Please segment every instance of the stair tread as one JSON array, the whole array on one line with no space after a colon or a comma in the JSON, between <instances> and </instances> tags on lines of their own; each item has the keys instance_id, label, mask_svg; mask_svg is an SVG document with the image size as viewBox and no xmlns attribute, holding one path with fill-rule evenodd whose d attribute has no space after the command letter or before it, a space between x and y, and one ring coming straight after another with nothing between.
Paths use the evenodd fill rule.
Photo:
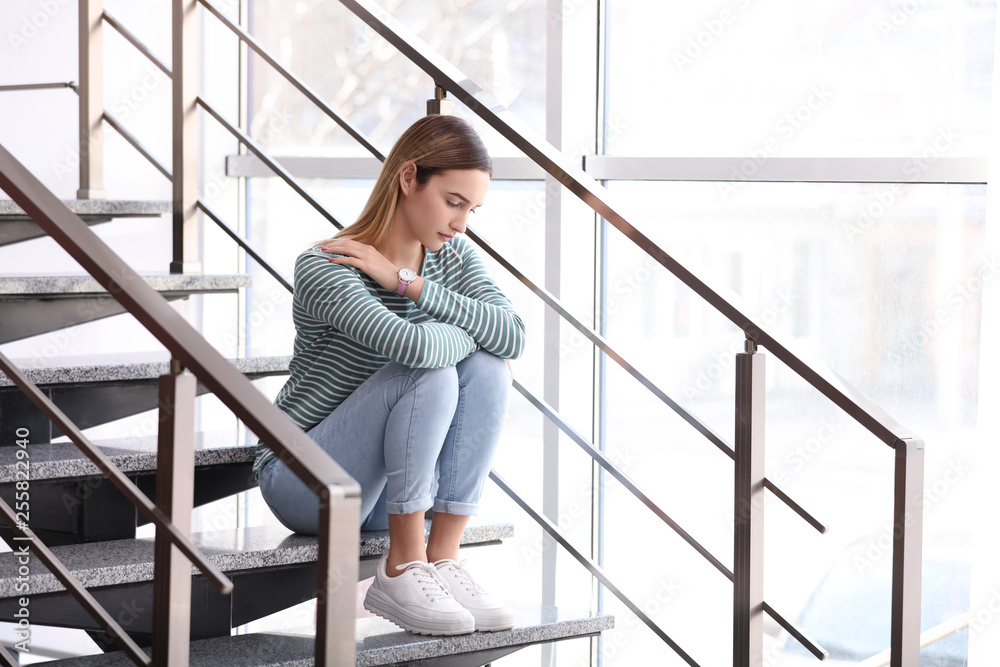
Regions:
<instances>
[{"instance_id":1,"label":"stair tread","mask_svg":"<svg viewBox=\"0 0 1000 667\"><path fill-rule=\"evenodd\" d=\"M97 355L74 359L62 358L58 360L59 366L51 366L52 360L44 358L12 359L13 363L19 367L30 380L39 385L69 384L91 382L155 379L169 372L169 352L154 352L150 353L127 355ZM287 373L291 356L254 356L229 359L242 373L253 376L261 376ZM14 383L4 374L0 372L0 387L11 387Z\"/></svg>"},{"instance_id":2,"label":"stair tread","mask_svg":"<svg viewBox=\"0 0 1000 667\"><path fill-rule=\"evenodd\" d=\"M32 443L28 449L30 456L30 478L32 482L53 479L102 475L96 465L72 442ZM255 446L242 443L236 432L196 432L194 446L195 466L203 466L253 462L255 453ZM100 440L93 443L123 472L130 473L156 470L157 440L155 436ZM18 465L17 453L19 449L15 447L0 447L0 483L16 482Z\"/></svg>"},{"instance_id":3,"label":"stair tread","mask_svg":"<svg viewBox=\"0 0 1000 667\"><path fill-rule=\"evenodd\" d=\"M194 544L224 573L297 564L315 561L317 556L317 537L296 534L281 526L270 525L197 533L193 535ZM153 581L154 538L140 538L57 546L50 549L83 586L90 588ZM488 524L469 525L463 536L462 545L497 541L513 535L513 525L500 523ZM14 552L0 554L0 598L16 597L18 562ZM33 595L62 591L64 587L38 560L32 560L36 564L31 573L31 591ZM388 546L388 531L362 531L359 558L379 556Z\"/></svg>"},{"instance_id":4,"label":"stair tread","mask_svg":"<svg viewBox=\"0 0 1000 667\"><path fill-rule=\"evenodd\" d=\"M360 619L356 626L356 665L360 667L400 664L468 653L521 647L533 644L587 636L612 629L615 617L605 614L596 615L544 605L513 604L517 619L514 629L496 632L480 632L450 637L428 637L405 632L383 619ZM195 641L190 644L190 665L234 666L261 665L305 666L313 664L314 640L310 636L275 633L257 633ZM120 652L55 661L51 664L66 667L108 667L133 664Z\"/></svg>"},{"instance_id":5,"label":"stair tread","mask_svg":"<svg viewBox=\"0 0 1000 667\"><path fill-rule=\"evenodd\" d=\"M81 294L107 295L107 291L90 275L7 275L0 277L0 297L18 297L37 298L47 296ZM215 275L195 274L159 274L139 276L149 285L160 292L188 292L193 293L230 291L251 286L251 276L244 274Z\"/></svg>"},{"instance_id":6,"label":"stair tread","mask_svg":"<svg viewBox=\"0 0 1000 667\"><path fill-rule=\"evenodd\" d=\"M82 218L95 217L103 218L116 217L144 217L161 215L172 211L172 202L168 200L65 200L64 203L75 213ZM0 199L0 222L7 221L17 221L31 219L29 215L17 204L13 201L8 199Z\"/></svg>"}]
</instances>

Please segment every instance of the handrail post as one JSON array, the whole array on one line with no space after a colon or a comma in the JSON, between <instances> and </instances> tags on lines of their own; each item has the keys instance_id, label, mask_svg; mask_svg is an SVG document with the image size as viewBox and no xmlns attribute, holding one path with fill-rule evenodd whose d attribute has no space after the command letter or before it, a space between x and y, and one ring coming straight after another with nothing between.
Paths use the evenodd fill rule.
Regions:
<instances>
[{"instance_id":1,"label":"handrail post","mask_svg":"<svg viewBox=\"0 0 1000 667\"><path fill-rule=\"evenodd\" d=\"M159 424L156 485L156 504L185 537L191 538L191 517L193 508L194 444L194 415L196 391L196 377L184 371L177 358L171 361L171 373L159 378ZM166 531L157 531L155 541L153 618L153 661L157 666L186 667L189 661L191 592L191 563L173 543Z\"/></svg>"},{"instance_id":2,"label":"handrail post","mask_svg":"<svg viewBox=\"0 0 1000 667\"><path fill-rule=\"evenodd\" d=\"M102 120L104 111L103 90L103 43L102 30L103 0L80 0L78 21L79 89L79 188L77 192L77 199L105 199L103 171L103 133Z\"/></svg>"},{"instance_id":3,"label":"handrail post","mask_svg":"<svg viewBox=\"0 0 1000 667\"><path fill-rule=\"evenodd\" d=\"M734 554L733 661L734 667L760 667L763 659L763 621L764 611L763 588L764 522L764 469L765 357L756 353L756 343L748 337L745 352L736 355L734 532Z\"/></svg>"},{"instance_id":4,"label":"handrail post","mask_svg":"<svg viewBox=\"0 0 1000 667\"><path fill-rule=\"evenodd\" d=\"M356 648L355 640L356 586L359 566L357 545L360 538L360 496L346 497L341 487L328 486L320 496L317 574L317 619L315 652L315 666L330 667L355 664Z\"/></svg>"},{"instance_id":5,"label":"handrail post","mask_svg":"<svg viewBox=\"0 0 1000 667\"><path fill-rule=\"evenodd\" d=\"M172 104L173 168L173 257L170 266L170 273L201 273L197 204L199 155L197 113L198 77L198 0L172 0L172 75L173 91Z\"/></svg>"},{"instance_id":6,"label":"handrail post","mask_svg":"<svg viewBox=\"0 0 1000 667\"><path fill-rule=\"evenodd\" d=\"M899 439L896 444L893 531L892 609L890 648L890 667L909 667L920 664L921 574L923 517L924 445L920 439Z\"/></svg>"},{"instance_id":7,"label":"handrail post","mask_svg":"<svg viewBox=\"0 0 1000 667\"><path fill-rule=\"evenodd\" d=\"M447 92L443 86L439 85L435 85L434 98L427 100L427 115L454 115L454 100L447 98Z\"/></svg>"}]
</instances>

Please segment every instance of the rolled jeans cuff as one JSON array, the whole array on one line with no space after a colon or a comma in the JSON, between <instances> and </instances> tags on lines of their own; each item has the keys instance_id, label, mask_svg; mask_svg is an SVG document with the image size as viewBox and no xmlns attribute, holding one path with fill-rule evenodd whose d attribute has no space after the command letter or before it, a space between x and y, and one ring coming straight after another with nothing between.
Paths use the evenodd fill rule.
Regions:
<instances>
[{"instance_id":1,"label":"rolled jeans cuff","mask_svg":"<svg viewBox=\"0 0 1000 667\"><path fill-rule=\"evenodd\" d=\"M432 500L430 495L417 499L401 502L387 502L386 506L388 514L409 514L411 513L425 511L432 506Z\"/></svg>"},{"instance_id":2,"label":"rolled jeans cuff","mask_svg":"<svg viewBox=\"0 0 1000 667\"><path fill-rule=\"evenodd\" d=\"M434 501L433 508L435 512L439 512L458 515L471 516L478 514L478 503L464 503L460 502L443 500L436 498Z\"/></svg>"}]
</instances>

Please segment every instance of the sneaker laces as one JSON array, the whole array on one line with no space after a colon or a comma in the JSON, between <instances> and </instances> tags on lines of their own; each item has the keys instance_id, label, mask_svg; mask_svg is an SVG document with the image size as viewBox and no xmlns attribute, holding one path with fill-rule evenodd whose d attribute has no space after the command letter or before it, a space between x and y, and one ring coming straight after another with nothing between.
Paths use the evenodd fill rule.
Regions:
<instances>
[{"instance_id":1,"label":"sneaker laces","mask_svg":"<svg viewBox=\"0 0 1000 667\"><path fill-rule=\"evenodd\" d=\"M443 559L433 563L436 566L444 567L451 566L457 574L460 580L468 591L472 594L486 595L485 590L475 582L472 576L465 568L466 559L460 562L450 559Z\"/></svg>"},{"instance_id":2,"label":"sneaker laces","mask_svg":"<svg viewBox=\"0 0 1000 667\"><path fill-rule=\"evenodd\" d=\"M434 565L423 561L413 561L396 566L396 569L400 571L411 571L416 579L425 595L431 602L440 599L451 598L452 596L445 582L441 580L440 575Z\"/></svg>"}]
</instances>

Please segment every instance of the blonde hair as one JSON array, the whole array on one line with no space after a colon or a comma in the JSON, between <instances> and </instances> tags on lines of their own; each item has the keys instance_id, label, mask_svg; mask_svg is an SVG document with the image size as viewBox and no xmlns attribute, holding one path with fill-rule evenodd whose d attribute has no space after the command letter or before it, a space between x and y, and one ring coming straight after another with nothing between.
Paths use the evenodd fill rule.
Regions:
<instances>
[{"instance_id":1,"label":"blonde hair","mask_svg":"<svg viewBox=\"0 0 1000 667\"><path fill-rule=\"evenodd\" d=\"M454 116L442 115L428 115L415 122L398 139L384 162L371 194L362 212L356 221L330 238L315 244L321 245L339 237L346 237L381 248L388 236L400 192L399 175L405 163L413 161L417 166L416 178L421 188L425 186L433 175L446 170L459 169L477 169L492 175L492 161L480 137L467 122Z\"/></svg>"}]
</instances>

